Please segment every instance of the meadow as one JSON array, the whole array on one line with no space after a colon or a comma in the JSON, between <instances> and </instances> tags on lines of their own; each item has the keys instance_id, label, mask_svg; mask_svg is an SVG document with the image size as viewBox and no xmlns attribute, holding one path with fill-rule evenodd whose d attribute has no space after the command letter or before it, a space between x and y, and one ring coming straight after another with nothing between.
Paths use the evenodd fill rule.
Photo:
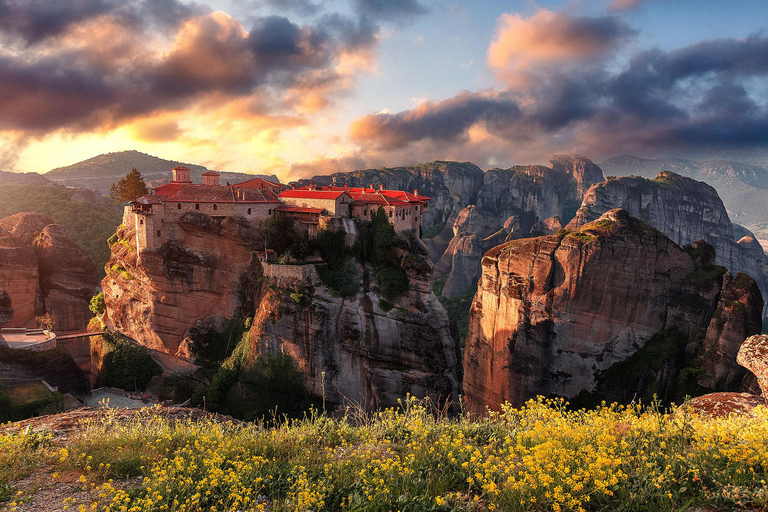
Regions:
<instances>
[{"instance_id":1,"label":"meadow","mask_svg":"<svg viewBox=\"0 0 768 512\"><path fill-rule=\"evenodd\" d=\"M280 511L357 510L375 511L578 510L764 510L768 508L768 411L759 409L751 416L709 419L692 414L686 407L663 412L656 406L604 406L591 410L570 411L562 401L538 399L519 409L509 408L482 418L448 416L428 403L409 398L397 409L365 415L353 410L345 417L333 418L321 413L271 428L259 424L209 420L173 422L163 418L157 410L147 409L126 421L109 412L64 440L45 434L26 432L0 435L0 508L21 510L34 503L37 486L23 488L19 483L37 473L54 484L66 479L81 498L65 498L69 510L135 511L258 510Z\"/></svg>"}]
</instances>

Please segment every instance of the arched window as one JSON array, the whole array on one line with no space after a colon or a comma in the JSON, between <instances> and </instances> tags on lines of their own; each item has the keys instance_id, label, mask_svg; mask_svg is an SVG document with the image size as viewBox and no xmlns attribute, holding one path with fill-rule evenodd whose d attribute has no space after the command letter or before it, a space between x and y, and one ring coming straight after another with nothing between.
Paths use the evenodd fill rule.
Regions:
<instances>
[{"instance_id":1,"label":"arched window","mask_svg":"<svg viewBox=\"0 0 768 512\"><path fill-rule=\"evenodd\" d=\"M177 210L181 210L181 203L177 203Z\"/></svg>"},{"instance_id":2,"label":"arched window","mask_svg":"<svg viewBox=\"0 0 768 512\"><path fill-rule=\"evenodd\" d=\"M213 204L213 210L216 211L217 209L217 204Z\"/></svg>"},{"instance_id":3,"label":"arched window","mask_svg":"<svg viewBox=\"0 0 768 512\"><path fill-rule=\"evenodd\" d=\"M252 209L250 208L247 209L247 214L250 215L252 214Z\"/></svg>"},{"instance_id":4,"label":"arched window","mask_svg":"<svg viewBox=\"0 0 768 512\"><path fill-rule=\"evenodd\" d=\"M200 205L199 204L195 204L195 209L198 210L200 209Z\"/></svg>"}]
</instances>

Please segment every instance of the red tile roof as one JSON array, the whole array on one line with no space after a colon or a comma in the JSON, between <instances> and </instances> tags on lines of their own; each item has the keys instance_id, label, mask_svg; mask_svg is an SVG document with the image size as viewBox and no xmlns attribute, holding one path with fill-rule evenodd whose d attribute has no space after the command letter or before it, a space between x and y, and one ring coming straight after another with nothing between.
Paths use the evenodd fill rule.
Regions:
<instances>
[{"instance_id":1,"label":"red tile roof","mask_svg":"<svg viewBox=\"0 0 768 512\"><path fill-rule=\"evenodd\" d=\"M355 194L354 199L350 204L353 205L359 205L372 204L394 206L407 206L412 203L405 201L388 197L382 194L368 193L366 194Z\"/></svg>"},{"instance_id":2,"label":"red tile roof","mask_svg":"<svg viewBox=\"0 0 768 512\"><path fill-rule=\"evenodd\" d=\"M356 201L362 201L374 204L394 204L374 198L373 196L384 196L393 200L400 200L403 204L416 203L421 203L425 204L429 202L431 198L400 190L393 190L358 187L327 186L317 188L314 192L325 192L329 191L338 192L346 192ZM298 190L313 192L309 187L304 187ZM365 203L356 203L360 205Z\"/></svg>"},{"instance_id":3,"label":"red tile roof","mask_svg":"<svg viewBox=\"0 0 768 512\"><path fill-rule=\"evenodd\" d=\"M279 194L279 197L292 198L319 199L336 199L345 193L345 191L312 190L304 189L297 189L295 190L286 190Z\"/></svg>"},{"instance_id":4,"label":"red tile roof","mask_svg":"<svg viewBox=\"0 0 768 512\"><path fill-rule=\"evenodd\" d=\"M281 203L273 191L253 188L237 188L229 186L222 186L176 183L169 183L154 189L154 195L144 197L158 197L165 201L174 202L216 202L225 203L229 202L248 203Z\"/></svg>"},{"instance_id":5,"label":"red tile roof","mask_svg":"<svg viewBox=\"0 0 768 512\"><path fill-rule=\"evenodd\" d=\"M220 174L214 171L210 171L203 173L202 176L220 176Z\"/></svg>"},{"instance_id":6,"label":"red tile roof","mask_svg":"<svg viewBox=\"0 0 768 512\"><path fill-rule=\"evenodd\" d=\"M274 182L257 177L250 179L242 182L236 183L232 186L240 188L260 188L264 187L273 188L285 188L285 186Z\"/></svg>"}]
</instances>

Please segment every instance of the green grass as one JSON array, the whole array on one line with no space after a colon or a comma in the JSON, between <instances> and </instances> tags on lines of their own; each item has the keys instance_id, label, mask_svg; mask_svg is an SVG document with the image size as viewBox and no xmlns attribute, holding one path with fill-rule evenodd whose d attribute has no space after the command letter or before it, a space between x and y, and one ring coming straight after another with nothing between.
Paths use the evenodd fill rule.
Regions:
<instances>
[{"instance_id":1,"label":"green grass","mask_svg":"<svg viewBox=\"0 0 768 512\"><path fill-rule=\"evenodd\" d=\"M40 382L31 382L33 383L24 384L7 388L3 390L9 397L13 405L19 405L35 401L48 399L52 396L52 392Z\"/></svg>"}]
</instances>

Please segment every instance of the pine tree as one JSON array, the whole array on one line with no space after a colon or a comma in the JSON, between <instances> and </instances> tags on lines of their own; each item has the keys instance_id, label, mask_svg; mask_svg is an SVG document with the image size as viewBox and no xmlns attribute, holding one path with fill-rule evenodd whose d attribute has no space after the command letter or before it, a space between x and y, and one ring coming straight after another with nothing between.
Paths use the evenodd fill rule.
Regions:
<instances>
[{"instance_id":1,"label":"pine tree","mask_svg":"<svg viewBox=\"0 0 768 512\"><path fill-rule=\"evenodd\" d=\"M117 183L113 183L110 188L110 192L109 196L117 203L122 202L131 201L148 194L149 190L140 172L134 167L126 176L120 179Z\"/></svg>"}]
</instances>

